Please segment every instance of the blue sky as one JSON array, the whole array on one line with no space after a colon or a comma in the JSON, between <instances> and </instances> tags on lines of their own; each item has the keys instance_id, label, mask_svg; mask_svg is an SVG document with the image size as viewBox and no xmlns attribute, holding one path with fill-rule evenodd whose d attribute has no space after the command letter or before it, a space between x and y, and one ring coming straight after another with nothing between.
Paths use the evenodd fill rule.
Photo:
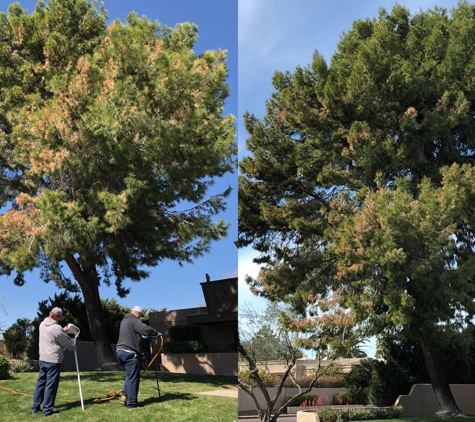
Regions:
<instances>
[{"instance_id":1,"label":"blue sky","mask_svg":"<svg viewBox=\"0 0 475 422\"><path fill-rule=\"evenodd\" d=\"M194 307L205 303L200 284L205 281L205 273L209 274L212 280L237 276L238 265L238 251L233 242L237 239L237 174L233 173L217 180L211 194L221 193L231 184L233 192L228 199L228 210L219 216L232 224L228 238L213 244L210 254L181 269L176 262L166 261L150 270L150 278L137 283L126 282L124 287L131 287L131 292L124 300L117 297L115 287L100 287L101 298L116 298L124 307L138 305L142 307L159 309L166 306L169 310ZM199 35L194 51L199 54L206 50L227 49L228 53L227 63L229 68L228 82L231 94L226 102L224 114L232 114L237 117L237 0L161 0L137 0L133 2L122 0L104 0L104 7L108 11L109 21L119 19L124 22L128 12L135 11L140 16L145 15L151 20L155 20L172 27L177 23L190 22L197 24L199 29ZM19 318L33 319L36 315L39 301L52 297L58 291L53 283L46 284L39 279L38 272L27 274L25 286L18 287L13 284L12 278L0 277L0 301L7 314L0 310L0 327L8 328ZM37 0L20 0L20 5L30 13L34 10ZM0 0L0 10L6 13L8 4L14 1Z\"/></svg>"},{"instance_id":2,"label":"blue sky","mask_svg":"<svg viewBox=\"0 0 475 422\"><path fill-rule=\"evenodd\" d=\"M238 79L239 86L238 113L240 117L247 111L261 118L265 115L265 102L273 91L271 79L276 70L293 72L297 66L305 66L311 63L312 55L316 49L320 52L328 63L335 52L342 35L350 30L355 20L377 17L379 8L383 7L390 11L396 2L385 0L350 1L346 0L239 0L239 27L238 52L239 56ZM250 303L254 308L261 309L265 306L265 301L252 295L244 281L245 274L256 276L259 268L251 262L257 253L250 248L239 250L239 304ZM436 5L450 9L457 5L457 1L447 0L400 0L396 3L407 7L412 14L431 8ZM247 154L245 144L247 135L240 120L240 125L238 129L239 158ZM366 350L370 354L374 353L374 340Z\"/></svg>"}]
</instances>

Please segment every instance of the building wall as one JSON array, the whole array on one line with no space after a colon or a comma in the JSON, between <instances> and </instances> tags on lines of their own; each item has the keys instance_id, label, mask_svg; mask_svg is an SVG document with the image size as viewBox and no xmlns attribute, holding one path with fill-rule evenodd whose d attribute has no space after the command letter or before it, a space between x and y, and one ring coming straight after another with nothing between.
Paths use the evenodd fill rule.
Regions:
<instances>
[{"instance_id":1,"label":"building wall","mask_svg":"<svg viewBox=\"0 0 475 422\"><path fill-rule=\"evenodd\" d=\"M226 353L233 351L233 345L235 344L235 340L234 333L232 325L212 325L208 326L201 326L202 334L202 340L206 343L209 352ZM237 361L236 364L237 367Z\"/></svg>"},{"instance_id":2,"label":"building wall","mask_svg":"<svg viewBox=\"0 0 475 422\"><path fill-rule=\"evenodd\" d=\"M80 371L85 371L94 370L98 369L98 364L95 351L93 342L77 341L77 354L78 366ZM74 352L66 351L65 352L63 361L61 365L61 371L76 371L76 364L74 354ZM115 351L116 345L112 344L112 349L115 357Z\"/></svg>"},{"instance_id":3,"label":"building wall","mask_svg":"<svg viewBox=\"0 0 475 422\"><path fill-rule=\"evenodd\" d=\"M179 373L209 375L218 375L237 376L237 353L178 353L174 353L172 354L162 354L162 367L164 372Z\"/></svg>"},{"instance_id":4,"label":"building wall","mask_svg":"<svg viewBox=\"0 0 475 422\"><path fill-rule=\"evenodd\" d=\"M318 366L318 361L314 359L298 358L294 367L294 372L296 376L302 376L313 375L313 374ZM257 362L257 368L265 370L272 374L283 375L287 368L286 364L282 361L273 360L269 361ZM363 359L357 358L352 358L350 359L338 359L334 361L328 360L322 360L320 363L321 367L327 366L333 363L335 365L339 365L343 373L349 373L353 367L354 367ZM241 361L239 364L239 370L246 370L249 366L246 361Z\"/></svg>"},{"instance_id":5,"label":"building wall","mask_svg":"<svg viewBox=\"0 0 475 422\"><path fill-rule=\"evenodd\" d=\"M439 409L435 395L431 384L414 384L408 395L400 395L394 404L403 406L403 411L400 418L427 417L433 416ZM450 384L451 391L458 406L466 414L471 415L475 414L475 384Z\"/></svg>"},{"instance_id":6,"label":"building wall","mask_svg":"<svg viewBox=\"0 0 475 422\"><path fill-rule=\"evenodd\" d=\"M211 375L237 375L237 353L232 348L236 341L234 332L237 328L237 324L227 324L220 324L200 325L201 331L201 339L207 346L207 352L196 354L191 353L183 354L161 354L160 359L161 366L164 371L175 373L210 374ZM169 329L175 325L188 325L187 315L191 315L208 312L208 308L202 307L152 313L149 316L149 325L156 329L163 334L163 338L165 342L170 340Z\"/></svg>"},{"instance_id":7,"label":"building wall","mask_svg":"<svg viewBox=\"0 0 475 422\"><path fill-rule=\"evenodd\" d=\"M200 308L190 308L170 311L158 312L149 314L149 325L157 330L163 334L164 341L169 341L170 339L168 332L171 327L175 325L184 325L188 324L187 320L186 315L192 314L196 314L202 312L207 312L207 307L202 307Z\"/></svg>"}]
</instances>

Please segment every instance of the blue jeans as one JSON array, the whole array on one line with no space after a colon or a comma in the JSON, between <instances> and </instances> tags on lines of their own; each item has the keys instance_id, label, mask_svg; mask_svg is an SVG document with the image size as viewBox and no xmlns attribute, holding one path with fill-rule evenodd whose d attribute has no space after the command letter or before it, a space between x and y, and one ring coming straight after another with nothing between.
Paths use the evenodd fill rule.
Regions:
<instances>
[{"instance_id":1,"label":"blue jeans","mask_svg":"<svg viewBox=\"0 0 475 422\"><path fill-rule=\"evenodd\" d=\"M124 367L126 372L126 376L123 387L122 394L127 396L126 406L129 408L137 406L137 397L139 388L140 378L140 358L139 354L135 353L130 353L122 350L118 350L116 354L121 363Z\"/></svg>"},{"instance_id":2,"label":"blue jeans","mask_svg":"<svg viewBox=\"0 0 475 422\"><path fill-rule=\"evenodd\" d=\"M46 416L53 413L54 405L59 383L61 363L52 363L46 362L39 360L39 374L33 400L32 413L40 411L41 404L43 404L43 415Z\"/></svg>"}]
</instances>

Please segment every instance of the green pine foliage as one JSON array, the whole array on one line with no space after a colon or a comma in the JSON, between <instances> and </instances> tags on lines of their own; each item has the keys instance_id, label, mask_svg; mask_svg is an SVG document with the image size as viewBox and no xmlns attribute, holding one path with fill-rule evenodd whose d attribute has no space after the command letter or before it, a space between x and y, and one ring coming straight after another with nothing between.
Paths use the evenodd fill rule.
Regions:
<instances>
[{"instance_id":1,"label":"green pine foliage","mask_svg":"<svg viewBox=\"0 0 475 422\"><path fill-rule=\"evenodd\" d=\"M373 359L364 359L349 372L345 377L346 384L345 387L349 402L355 404L366 405L370 403L369 394L369 389L373 372Z\"/></svg>"},{"instance_id":2,"label":"green pine foliage","mask_svg":"<svg viewBox=\"0 0 475 422\"><path fill-rule=\"evenodd\" d=\"M115 283L119 297L124 297L130 291L123 286L124 279L139 281L149 275L145 267L155 266L164 259L172 259L181 264L191 262L209 251L211 242L226 237L229 224L216 216L225 209L230 189L213 196L208 192L215 179L235 169L235 118L223 115L224 100L228 97L226 51L207 51L198 56L193 50L198 34L197 25L182 23L170 28L131 12L124 22L117 20L106 26L107 11L86 0L40 0L30 15L17 3L10 5L7 13L0 13L0 166L2 176L0 204L7 207L0 217L0 268L3 274L16 273L15 284L24 285L24 272L40 266L42 278L72 292L81 290L84 298L100 363L114 360L107 339L107 328L101 308L98 285ZM73 278L64 276L63 264L71 271Z\"/></svg>"},{"instance_id":3,"label":"green pine foliage","mask_svg":"<svg viewBox=\"0 0 475 422\"><path fill-rule=\"evenodd\" d=\"M412 386L407 376L394 361L390 360L386 362L375 360L373 363L373 370L368 393L369 400L373 405L381 407L388 406L393 406L400 395L408 395Z\"/></svg>"},{"instance_id":4,"label":"green pine foliage","mask_svg":"<svg viewBox=\"0 0 475 422\"><path fill-rule=\"evenodd\" d=\"M240 162L239 195L240 246L252 245L260 253L256 261L262 266L258 277L246 279L255 293L274 301L285 300L303 314L319 315L322 297L339 297L338 307L351 309L355 323L368 324L373 333L397 334L401 332L421 346L431 380L439 389L440 406L458 413L442 370L442 349L454 341L475 314L474 256L475 244L475 215L471 211L475 206L475 45L469 41L475 33L475 5L462 1L448 13L443 7L412 14L404 7L396 4L391 11L381 9L377 18L355 21L352 29L343 36L329 64L316 51L309 66L296 68L294 72L276 72L273 79L274 91L267 103L267 113L261 121L248 112L244 119L248 134L247 147L251 154Z\"/></svg>"}]
</instances>

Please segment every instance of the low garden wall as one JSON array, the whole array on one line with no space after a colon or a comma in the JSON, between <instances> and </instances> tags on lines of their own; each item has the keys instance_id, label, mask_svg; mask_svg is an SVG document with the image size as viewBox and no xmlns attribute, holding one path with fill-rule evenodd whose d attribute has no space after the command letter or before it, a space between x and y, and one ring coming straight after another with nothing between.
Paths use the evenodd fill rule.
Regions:
<instances>
[{"instance_id":1,"label":"low garden wall","mask_svg":"<svg viewBox=\"0 0 475 422\"><path fill-rule=\"evenodd\" d=\"M238 412L248 412L256 410L254 402L248 394L240 388L238 391ZM312 394L316 394L320 397L324 397L326 396L331 397L341 392L345 392L345 388L313 388L311 391ZM298 388L286 388L284 387L275 405L274 409L278 409L283 405L285 397L290 394L298 394ZM259 388L254 388L253 391L260 405L265 407L265 400L263 395ZM277 392L277 388L266 388L271 398L275 396Z\"/></svg>"},{"instance_id":2,"label":"low garden wall","mask_svg":"<svg viewBox=\"0 0 475 422\"><path fill-rule=\"evenodd\" d=\"M77 357L79 369L81 371L87 371L94 370L98 369L98 364L96 356L95 348L93 342L77 341ZM61 372L76 371L76 365L75 361L74 352L65 351L63 361L61 365ZM112 349L115 357L115 351L116 345L112 344Z\"/></svg>"},{"instance_id":3,"label":"low garden wall","mask_svg":"<svg viewBox=\"0 0 475 422\"><path fill-rule=\"evenodd\" d=\"M400 395L393 406L402 406L403 410L400 415L401 418L426 417L432 417L439 409L431 384L414 384L408 395ZM468 415L475 415L475 384L451 384L450 388L457 404L464 413ZM238 409L240 413L247 414L251 412L255 412L255 404L247 393L239 388L238 399ZM314 412L303 412L304 409L297 407L288 407L287 413L297 413L297 422L316 421ZM346 390L343 388L313 388L311 392L319 397L331 397ZM297 394L299 389L293 388L283 388L274 408L275 410L281 407L285 397L289 394ZM254 388L254 393L261 406L265 406L265 401L262 393L258 388ZM277 388L268 388L269 395L272 399L277 392ZM375 406L366 406L350 405L349 407L368 409ZM307 407L305 410L309 410L314 408Z\"/></svg>"},{"instance_id":4,"label":"low garden wall","mask_svg":"<svg viewBox=\"0 0 475 422\"><path fill-rule=\"evenodd\" d=\"M166 372L177 373L212 375L218 375L237 376L237 366L238 357L237 353L175 353L171 354L161 354L162 364L162 370Z\"/></svg>"},{"instance_id":5,"label":"low garden wall","mask_svg":"<svg viewBox=\"0 0 475 422\"><path fill-rule=\"evenodd\" d=\"M395 405L403 406L403 411L400 416L409 418L416 417L428 417L433 416L439 409L435 395L431 384L414 384L408 395L400 395L396 401ZM475 414L475 384L451 384L450 387L455 400L460 409L466 414Z\"/></svg>"},{"instance_id":6,"label":"low garden wall","mask_svg":"<svg viewBox=\"0 0 475 422\"><path fill-rule=\"evenodd\" d=\"M237 376L237 353L174 353L172 354L161 354L162 363L161 367L164 372L213 375L224 375ZM94 344L91 342L78 342L77 357L80 371L98 370L98 365L95 352ZM64 357L61 367L61 371L76 371L76 366L73 352L66 351ZM115 345L112 345L113 351L115 351Z\"/></svg>"}]
</instances>

